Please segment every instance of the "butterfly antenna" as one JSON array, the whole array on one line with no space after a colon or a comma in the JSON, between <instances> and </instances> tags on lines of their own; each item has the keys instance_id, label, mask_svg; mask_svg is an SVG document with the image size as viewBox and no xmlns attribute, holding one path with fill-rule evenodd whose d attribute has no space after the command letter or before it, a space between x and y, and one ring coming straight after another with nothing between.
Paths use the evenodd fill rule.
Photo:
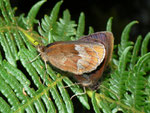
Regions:
<instances>
[{"instance_id":1,"label":"butterfly antenna","mask_svg":"<svg viewBox=\"0 0 150 113\"><path fill-rule=\"evenodd\" d=\"M31 63L37 59L41 54L40 52L37 56L30 61L26 62L27 63Z\"/></svg>"}]
</instances>

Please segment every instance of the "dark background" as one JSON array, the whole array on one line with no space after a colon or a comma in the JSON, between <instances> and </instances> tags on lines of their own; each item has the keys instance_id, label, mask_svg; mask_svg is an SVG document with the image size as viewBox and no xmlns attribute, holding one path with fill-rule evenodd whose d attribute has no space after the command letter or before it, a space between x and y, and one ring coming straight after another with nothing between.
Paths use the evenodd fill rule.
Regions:
<instances>
[{"instance_id":1,"label":"dark background","mask_svg":"<svg viewBox=\"0 0 150 113\"><path fill-rule=\"evenodd\" d=\"M86 35L88 31L88 27L91 26L93 27L95 31L104 31L106 27L106 25L108 18L112 16L113 18L113 33L115 37L115 43L119 43L120 41L120 36L122 31L127 24L132 21L135 20L139 21L139 24L135 25L132 28L130 35L131 35L130 40L136 40L137 36L141 34L143 37L149 32L150 26L150 0L64 0L60 10L60 16L62 16L63 9L64 10L68 8L71 14L71 18L77 22L81 11L85 13L86 25L86 29L85 33ZM21 15L19 14L23 13L27 14L30 9L38 0L10 0L11 4L13 7L17 7L16 15ZM37 19L41 20L41 19L44 15L45 14L50 14L50 12L54 6L59 0L47 0L47 2L41 7L40 11L37 16Z\"/></svg>"}]
</instances>

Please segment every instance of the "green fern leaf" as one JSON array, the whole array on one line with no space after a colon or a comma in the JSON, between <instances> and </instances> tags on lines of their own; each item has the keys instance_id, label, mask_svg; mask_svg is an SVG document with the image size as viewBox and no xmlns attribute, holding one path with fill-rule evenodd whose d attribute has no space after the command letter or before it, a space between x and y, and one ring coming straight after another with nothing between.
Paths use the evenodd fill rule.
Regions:
<instances>
[{"instance_id":1,"label":"green fern leaf","mask_svg":"<svg viewBox=\"0 0 150 113\"><path fill-rule=\"evenodd\" d=\"M22 18L24 23L26 26L26 28L32 30L33 28L33 24L38 22L35 18L39 10L42 5L43 4L47 1L46 0L42 0L38 2L30 9L30 10L26 18Z\"/></svg>"},{"instance_id":2,"label":"green fern leaf","mask_svg":"<svg viewBox=\"0 0 150 113\"><path fill-rule=\"evenodd\" d=\"M150 33L148 33L145 37L142 43L141 52L141 56L142 56L147 53L148 50L147 50L149 42L150 42Z\"/></svg>"},{"instance_id":3,"label":"green fern leaf","mask_svg":"<svg viewBox=\"0 0 150 113\"><path fill-rule=\"evenodd\" d=\"M112 32L112 21L113 17L110 17L107 23L106 30L107 31Z\"/></svg>"},{"instance_id":4,"label":"green fern leaf","mask_svg":"<svg viewBox=\"0 0 150 113\"><path fill-rule=\"evenodd\" d=\"M90 25L88 34L90 34L94 33L94 30Z\"/></svg>"},{"instance_id":5,"label":"green fern leaf","mask_svg":"<svg viewBox=\"0 0 150 113\"><path fill-rule=\"evenodd\" d=\"M52 31L51 32L53 35L53 29L55 32L54 28L56 25L56 21L58 17L59 10L62 3L62 1L61 1L56 4L51 12L50 16L45 15L44 19L42 19L41 28L39 25L38 30L39 32L42 36L47 38L48 36L48 32ZM46 45L47 45L47 41L43 39L43 43Z\"/></svg>"},{"instance_id":6,"label":"green fern leaf","mask_svg":"<svg viewBox=\"0 0 150 113\"><path fill-rule=\"evenodd\" d=\"M92 103L95 113L100 113L100 111L98 107L97 102L95 96L96 91L94 91L92 95Z\"/></svg>"},{"instance_id":7,"label":"green fern leaf","mask_svg":"<svg viewBox=\"0 0 150 113\"><path fill-rule=\"evenodd\" d=\"M61 22L57 22L57 25L54 31L58 31L56 32L54 32L54 40L57 41L64 41L71 40L71 38L70 37L75 35L76 33L75 29L76 25L75 22L70 20L71 18L70 19L70 14L68 10L65 10L63 13L63 19L60 18L59 21Z\"/></svg>"},{"instance_id":8,"label":"green fern leaf","mask_svg":"<svg viewBox=\"0 0 150 113\"><path fill-rule=\"evenodd\" d=\"M79 18L77 30L76 36L76 40L80 38L82 36L83 36L85 28L85 18L84 13L81 13Z\"/></svg>"},{"instance_id":9,"label":"green fern leaf","mask_svg":"<svg viewBox=\"0 0 150 113\"><path fill-rule=\"evenodd\" d=\"M140 49L140 45L142 40L142 36L138 36L138 37L134 46L131 58L130 67L132 69L137 61L139 57L138 58L138 53Z\"/></svg>"},{"instance_id":10,"label":"green fern leaf","mask_svg":"<svg viewBox=\"0 0 150 113\"><path fill-rule=\"evenodd\" d=\"M136 21L134 21L132 22L127 25L122 33L121 38L121 42L119 46L119 49L118 54L121 55L124 49L129 46L133 45L134 44L130 41L128 41L129 37L129 33L131 28L134 24L139 23Z\"/></svg>"}]
</instances>

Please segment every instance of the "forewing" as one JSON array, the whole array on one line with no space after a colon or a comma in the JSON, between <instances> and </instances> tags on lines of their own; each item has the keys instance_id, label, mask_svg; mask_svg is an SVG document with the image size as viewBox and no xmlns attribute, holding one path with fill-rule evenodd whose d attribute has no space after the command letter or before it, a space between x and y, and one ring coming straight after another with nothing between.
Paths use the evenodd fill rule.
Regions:
<instances>
[{"instance_id":1,"label":"forewing","mask_svg":"<svg viewBox=\"0 0 150 113\"><path fill-rule=\"evenodd\" d=\"M47 48L46 51L45 51L49 61L52 65L64 71L68 71L69 72L80 75L81 74L90 72L96 69L101 63L104 59L105 55L105 48L103 44L99 43L90 43L74 41L75 42L63 42L55 44Z\"/></svg>"}]
</instances>

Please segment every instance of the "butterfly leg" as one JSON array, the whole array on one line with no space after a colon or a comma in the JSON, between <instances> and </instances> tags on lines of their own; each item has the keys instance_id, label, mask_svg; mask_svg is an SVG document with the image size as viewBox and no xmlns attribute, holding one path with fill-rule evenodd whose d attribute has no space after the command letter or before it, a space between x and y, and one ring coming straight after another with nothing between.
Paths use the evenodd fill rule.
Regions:
<instances>
[{"instance_id":1,"label":"butterfly leg","mask_svg":"<svg viewBox=\"0 0 150 113\"><path fill-rule=\"evenodd\" d=\"M72 84L67 86L63 86L63 88L66 88L71 87L77 85L81 85L81 83L74 83Z\"/></svg>"},{"instance_id":2,"label":"butterfly leg","mask_svg":"<svg viewBox=\"0 0 150 113\"><path fill-rule=\"evenodd\" d=\"M86 90L84 86L83 88L84 92L83 93L79 93L75 94L70 98L71 100L76 96L82 95L86 94Z\"/></svg>"}]
</instances>

